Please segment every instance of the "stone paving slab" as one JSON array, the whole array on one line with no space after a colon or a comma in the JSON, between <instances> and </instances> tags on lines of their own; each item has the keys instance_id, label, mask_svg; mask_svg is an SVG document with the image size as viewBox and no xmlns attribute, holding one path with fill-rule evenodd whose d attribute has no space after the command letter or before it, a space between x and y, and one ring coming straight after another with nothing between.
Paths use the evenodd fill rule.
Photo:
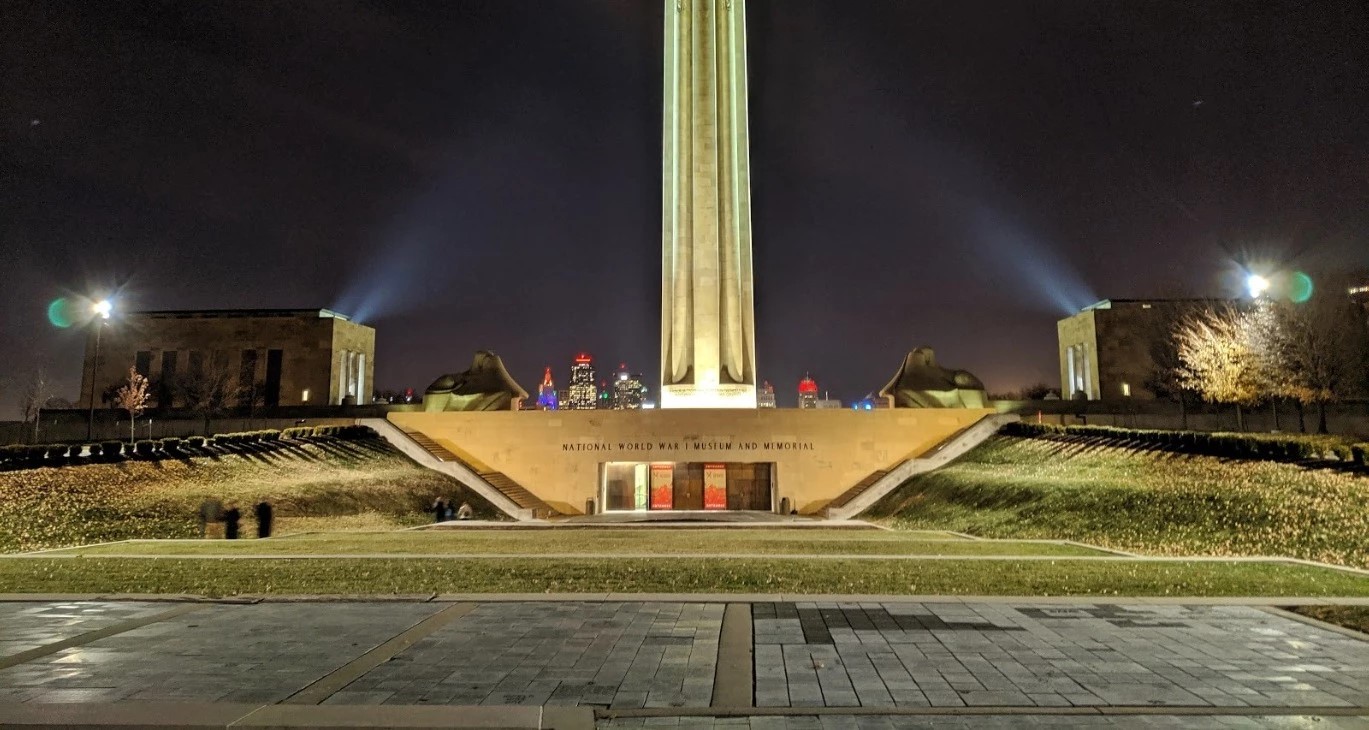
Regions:
<instances>
[{"instance_id":1,"label":"stone paving slab","mask_svg":"<svg viewBox=\"0 0 1369 730\"><path fill-rule=\"evenodd\" d=\"M481 604L472 612L425 637L387 663L378 666L327 700L329 704L569 705L605 707L708 707L711 698L724 606L720 604L646 603L530 603Z\"/></svg>"},{"instance_id":2,"label":"stone paving slab","mask_svg":"<svg viewBox=\"0 0 1369 730\"><path fill-rule=\"evenodd\" d=\"M0 658L7 657L116 624L131 619L143 618L167 610L167 605L144 602L86 602L61 600L53 602L0 603Z\"/></svg>"},{"instance_id":3,"label":"stone paving slab","mask_svg":"<svg viewBox=\"0 0 1369 730\"><path fill-rule=\"evenodd\" d=\"M757 707L891 707L1058 706L1369 707L1369 642L1245 606L979 605L836 602L797 602L753 605Z\"/></svg>"},{"instance_id":4,"label":"stone paving slab","mask_svg":"<svg viewBox=\"0 0 1369 730\"><path fill-rule=\"evenodd\" d=\"M1137 716L1133 717L1018 715L934 716L826 715L820 716L713 718L683 717L655 718L624 718L598 721L597 727L602 729L666 727L693 730L731 729L740 730L1013 730L1020 728L1075 728L1117 730L1188 730L1339 730L1363 730L1369 727L1369 719L1352 717L1292 716L1197 717L1191 716Z\"/></svg>"},{"instance_id":5,"label":"stone paving slab","mask_svg":"<svg viewBox=\"0 0 1369 730\"><path fill-rule=\"evenodd\" d=\"M442 601L219 604L187 604L189 611L71 647L60 643L72 634L166 612L169 604L52 601L0 604L0 637L49 635L54 652L0 670L0 703L280 702L313 685L326 705L409 706L543 706L655 711L660 716L616 719L691 726L713 719L668 717L675 708L704 710L714 703L720 645L746 632L722 632L725 604L675 601L528 601L479 602L467 608ZM1292 711L1350 715L1369 707L1369 640L1248 606L1030 602L993 603L831 600L753 603L750 607L756 706L801 715L822 707L823 718L751 718L756 727L823 727L855 718L856 727L879 727L880 712L903 711L894 727L921 727L927 713L977 709L973 721L1019 708L1035 719L1068 707L1071 719L1134 708L1178 714L1208 709L1251 715ZM1278 717L1269 725L1241 725L1246 718L1201 718L1217 727L1294 727ZM1128 718L1114 716L1091 721L1110 728ZM360 658L384 643L394 653ZM1353 727L1348 716L1318 727ZM853 710L867 714L836 720L827 715Z\"/></svg>"},{"instance_id":6,"label":"stone paving slab","mask_svg":"<svg viewBox=\"0 0 1369 730\"><path fill-rule=\"evenodd\" d=\"M257 605L207 605L195 611L0 670L0 700L25 702L204 701L255 703L278 702L333 671L441 608L434 603L409 604Z\"/></svg>"}]
</instances>

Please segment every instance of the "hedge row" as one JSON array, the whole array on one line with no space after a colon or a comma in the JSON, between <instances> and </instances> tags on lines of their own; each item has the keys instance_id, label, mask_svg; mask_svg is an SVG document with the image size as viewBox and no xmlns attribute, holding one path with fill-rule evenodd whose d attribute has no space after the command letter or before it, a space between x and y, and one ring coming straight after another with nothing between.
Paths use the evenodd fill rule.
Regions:
<instances>
[{"instance_id":1,"label":"hedge row","mask_svg":"<svg viewBox=\"0 0 1369 730\"><path fill-rule=\"evenodd\" d=\"M88 444L13 445L0 447L0 467L13 468L30 468L40 466L56 466L92 460L99 461L117 461L124 458L139 458L146 459L192 455L227 445L269 443L283 439L324 438L351 440L377 437L376 431L366 426L342 426L293 427L283 431L265 430L218 434L211 438L195 436L185 438L169 437L158 440L139 440L132 444L120 441L110 441ZM88 455L82 459L82 453L88 450Z\"/></svg>"},{"instance_id":2,"label":"hedge row","mask_svg":"<svg viewBox=\"0 0 1369 730\"><path fill-rule=\"evenodd\" d=\"M281 439L297 439L321 437L349 440L372 438L378 435L370 426L358 425L334 425L332 426L303 426L284 429L280 434Z\"/></svg>"},{"instance_id":3,"label":"hedge row","mask_svg":"<svg viewBox=\"0 0 1369 730\"><path fill-rule=\"evenodd\" d=\"M1259 460L1295 461L1324 457L1326 449L1339 460L1364 465L1369 457L1369 444L1327 446L1307 438L1253 434L1219 433L1188 431L1134 429L1105 426L1065 425L1020 422L1007 425L1002 431L1009 435L1031 437L1062 435L1092 437L1131 442L1160 447L1173 451L1222 457Z\"/></svg>"}]
</instances>

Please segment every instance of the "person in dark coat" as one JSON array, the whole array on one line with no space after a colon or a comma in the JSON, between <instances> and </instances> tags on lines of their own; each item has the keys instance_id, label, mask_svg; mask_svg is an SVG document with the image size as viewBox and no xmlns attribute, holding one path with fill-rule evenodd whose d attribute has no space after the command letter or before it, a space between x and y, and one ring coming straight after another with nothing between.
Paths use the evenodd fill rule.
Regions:
<instances>
[{"instance_id":1,"label":"person in dark coat","mask_svg":"<svg viewBox=\"0 0 1369 730\"><path fill-rule=\"evenodd\" d=\"M241 517L241 513L236 504L230 502L222 515L222 519L225 525L225 539L237 539L239 535L239 525Z\"/></svg>"},{"instance_id":2,"label":"person in dark coat","mask_svg":"<svg viewBox=\"0 0 1369 730\"><path fill-rule=\"evenodd\" d=\"M207 536L207 525L212 522L217 522L221 520L222 505L218 500L212 499L206 499L201 505L199 509L199 532L201 540Z\"/></svg>"},{"instance_id":3,"label":"person in dark coat","mask_svg":"<svg viewBox=\"0 0 1369 730\"><path fill-rule=\"evenodd\" d=\"M444 498L438 497L435 501L431 509L434 515L434 522L436 523L441 522L447 519L448 506Z\"/></svg>"},{"instance_id":4,"label":"person in dark coat","mask_svg":"<svg viewBox=\"0 0 1369 730\"><path fill-rule=\"evenodd\" d=\"M254 506L254 511L257 524L257 534L258 538L269 538L272 532L273 510L272 506L266 501L263 501Z\"/></svg>"}]
</instances>

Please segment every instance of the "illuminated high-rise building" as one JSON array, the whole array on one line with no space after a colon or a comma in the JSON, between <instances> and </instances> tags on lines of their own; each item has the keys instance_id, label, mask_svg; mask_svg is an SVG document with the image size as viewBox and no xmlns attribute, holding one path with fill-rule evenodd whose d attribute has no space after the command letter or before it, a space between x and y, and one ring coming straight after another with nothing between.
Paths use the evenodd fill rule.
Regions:
<instances>
[{"instance_id":1,"label":"illuminated high-rise building","mask_svg":"<svg viewBox=\"0 0 1369 730\"><path fill-rule=\"evenodd\" d=\"M614 377L612 388L612 409L617 410L635 410L642 409L647 393L647 388L641 375L629 372L625 363L623 363Z\"/></svg>"},{"instance_id":2,"label":"illuminated high-rise building","mask_svg":"<svg viewBox=\"0 0 1369 730\"><path fill-rule=\"evenodd\" d=\"M564 409L575 410L595 410L598 406L598 389L596 385L594 368L591 356L586 353L580 353L575 359L571 368L567 399L563 404Z\"/></svg>"},{"instance_id":3,"label":"illuminated high-rise building","mask_svg":"<svg viewBox=\"0 0 1369 730\"><path fill-rule=\"evenodd\" d=\"M766 381L758 391L757 396L757 407L773 409L777 407L777 403L774 388L772 384Z\"/></svg>"},{"instance_id":4,"label":"illuminated high-rise building","mask_svg":"<svg viewBox=\"0 0 1369 730\"><path fill-rule=\"evenodd\" d=\"M798 407L802 409L815 409L819 407L819 392L818 385L810 376L806 375L800 382L798 388Z\"/></svg>"},{"instance_id":5,"label":"illuminated high-rise building","mask_svg":"<svg viewBox=\"0 0 1369 730\"><path fill-rule=\"evenodd\" d=\"M550 365L545 370L543 380L538 390L537 405L537 410L558 410L558 406L559 402L557 392L553 380Z\"/></svg>"}]
</instances>

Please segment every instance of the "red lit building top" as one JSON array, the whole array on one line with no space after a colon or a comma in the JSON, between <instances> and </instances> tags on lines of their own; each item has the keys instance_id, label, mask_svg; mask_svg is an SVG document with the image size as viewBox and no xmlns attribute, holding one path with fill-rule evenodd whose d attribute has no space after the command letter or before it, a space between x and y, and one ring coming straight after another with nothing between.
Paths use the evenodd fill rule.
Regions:
<instances>
[{"instance_id":1,"label":"red lit building top","mask_svg":"<svg viewBox=\"0 0 1369 730\"><path fill-rule=\"evenodd\" d=\"M805 376L800 382L798 388L800 394L810 394L815 396L818 392L818 385L810 376Z\"/></svg>"},{"instance_id":2,"label":"red lit building top","mask_svg":"<svg viewBox=\"0 0 1369 730\"><path fill-rule=\"evenodd\" d=\"M575 363L580 364L590 364L592 361L592 357L587 353L582 352L576 356Z\"/></svg>"}]
</instances>

